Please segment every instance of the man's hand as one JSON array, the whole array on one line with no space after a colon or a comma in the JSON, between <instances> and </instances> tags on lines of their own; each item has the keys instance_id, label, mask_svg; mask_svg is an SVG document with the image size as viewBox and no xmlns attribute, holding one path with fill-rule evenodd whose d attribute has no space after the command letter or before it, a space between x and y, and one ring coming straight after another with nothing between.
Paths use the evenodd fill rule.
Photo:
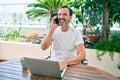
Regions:
<instances>
[{"instance_id":1,"label":"man's hand","mask_svg":"<svg viewBox=\"0 0 120 80\"><path fill-rule=\"evenodd\" d=\"M51 21L50 25L52 30L54 30L58 27L58 23L57 25L54 20L58 17L56 16L54 16Z\"/></svg>"},{"instance_id":2,"label":"man's hand","mask_svg":"<svg viewBox=\"0 0 120 80\"><path fill-rule=\"evenodd\" d=\"M59 64L60 70L61 70L66 67L67 67L67 63L64 59L63 61L60 61Z\"/></svg>"}]
</instances>

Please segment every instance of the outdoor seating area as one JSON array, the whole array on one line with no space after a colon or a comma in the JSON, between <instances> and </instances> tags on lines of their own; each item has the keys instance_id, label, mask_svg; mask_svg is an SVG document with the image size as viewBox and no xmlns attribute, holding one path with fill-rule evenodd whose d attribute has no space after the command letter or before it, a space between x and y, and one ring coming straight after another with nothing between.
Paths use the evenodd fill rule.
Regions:
<instances>
[{"instance_id":1,"label":"outdoor seating area","mask_svg":"<svg viewBox=\"0 0 120 80\"><path fill-rule=\"evenodd\" d=\"M5 80L120 80L120 5L120 0L99 1L101 0L81 0L83 1L77 0L4 0L0 2L0 79ZM29 68L25 69L22 68L22 63L20 62L21 58L26 57L33 58L37 59L50 60L51 55L51 51L54 51L51 60L54 58L57 60L55 57L62 59L61 56L66 59L76 57L72 60L77 60L76 56L80 53L79 49L84 49L86 50L81 52L86 53L86 58L84 58L84 54L82 57L86 60L81 61L80 57L81 63L79 62L81 64L76 64L68 66L65 74L63 78L59 79L54 77L39 75L33 75L29 70ZM67 9L69 13L63 9L63 12L60 13L61 6L67 7L65 5L71 10ZM47 40L49 41L46 46L44 41L42 42L47 35L51 40ZM72 54L69 56L62 53L74 53L74 51L78 51L77 54ZM83 48L79 48L78 49L79 45L75 45L81 42L80 41L84 42L82 45ZM56 19L51 18L57 14ZM82 36L75 35L80 32ZM69 30L70 35L66 33ZM61 45L63 40L64 45ZM51 24L55 24L52 27ZM74 30L77 32L74 34ZM50 41L54 41L51 44ZM52 44L54 44L54 46L51 47ZM67 52L68 49L71 52ZM60 31L58 30L60 26ZM58 35L61 33L63 35ZM56 53L55 50L50 49L56 49ZM59 53L59 56L56 54ZM81 40L83 37L83 41ZM57 41L59 44L57 45ZM54 32L53 34L52 29ZM69 37L66 36L69 35ZM40 46L43 45L43 47ZM66 65L68 61L67 60ZM63 14L64 11L64 16Z\"/></svg>"},{"instance_id":2,"label":"outdoor seating area","mask_svg":"<svg viewBox=\"0 0 120 80\"><path fill-rule=\"evenodd\" d=\"M12 42L0 41L0 57L2 61L10 60L19 59L23 57L28 57L40 59L41 58L45 58L49 56L50 54L50 49L49 49L45 51L44 51L40 49L40 45L38 44L25 43L21 42L22 43L18 42ZM115 76L119 76L120 74L120 72L118 68L117 69L117 64L118 64L120 60L119 56L120 57L118 54L115 54L114 62L113 60L112 62L109 56L110 55L105 55L102 59L102 61L99 61L96 56L96 53L97 51L93 49L90 49L86 48L86 57L87 55L86 59L88 60L88 64L86 65L91 66L93 66L101 69L108 72L109 73L110 73ZM7 50L8 49L10 50Z\"/></svg>"}]
</instances>

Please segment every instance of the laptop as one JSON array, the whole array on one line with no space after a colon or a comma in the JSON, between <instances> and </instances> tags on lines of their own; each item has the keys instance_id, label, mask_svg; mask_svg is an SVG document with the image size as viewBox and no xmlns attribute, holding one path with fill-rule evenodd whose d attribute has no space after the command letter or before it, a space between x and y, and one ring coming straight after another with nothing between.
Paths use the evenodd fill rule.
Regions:
<instances>
[{"instance_id":1,"label":"laptop","mask_svg":"<svg viewBox=\"0 0 120 80\"><path fill-rule=\"evenodd\" d=\"M26 65L29 70L31 74L36 75L49 76L49 77L62 78L63 77L67 68L66 66L64 69L60 70L59 65L60 64L56 61L45 60L32 58L24 57L24 58Z\"/></svg>"}]
</instances>

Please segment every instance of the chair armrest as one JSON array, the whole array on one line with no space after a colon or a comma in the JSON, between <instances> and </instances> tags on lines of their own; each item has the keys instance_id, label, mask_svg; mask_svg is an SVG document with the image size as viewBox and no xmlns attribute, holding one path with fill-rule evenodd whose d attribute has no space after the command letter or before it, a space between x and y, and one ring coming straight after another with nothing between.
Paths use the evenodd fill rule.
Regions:
<instances>
[{"instance_id":1,"label":"chair armrest","mask_svg":"<svg viewBox=\"0 0 120 80\"><path fill-rule=\"evenodd\" d=\"M87 65L88 64L88 60L86 59L84 60L83 61L82 59L81 64Z\"/></svg>"},{"instance_id":2,"label":"chair armrest","mask_svg":"<svg viewBox=\"0 0 120 80\"><path fill-rule=\"evenodd\" d=\"M44 58L46 59L50 59L51 56L50 55L46 57Z\"/></svg>"}]
</instances>

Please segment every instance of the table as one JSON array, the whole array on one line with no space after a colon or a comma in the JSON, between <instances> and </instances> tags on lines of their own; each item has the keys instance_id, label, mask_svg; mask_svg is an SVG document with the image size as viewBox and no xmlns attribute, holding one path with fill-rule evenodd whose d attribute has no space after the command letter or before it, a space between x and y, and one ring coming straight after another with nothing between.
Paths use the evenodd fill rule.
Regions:
<instances>
[{"instance_id":1,"label":"table","mask_svg":"<svg viewBox=\"0 0 120 80\"><path fill-rule=\"evenodd\" d=\"M85 65L79 64L74 65L70 66L68 66L68 68L63 78L61 79L49 77L44 76L32 75L30 74L29 70L25 69L23 70L20 63L20 60L11 60L9 61L1 62L0 65L0 80L119 80L116 77L104 71L97 68Z\"/></svg>"}]
</instances>

